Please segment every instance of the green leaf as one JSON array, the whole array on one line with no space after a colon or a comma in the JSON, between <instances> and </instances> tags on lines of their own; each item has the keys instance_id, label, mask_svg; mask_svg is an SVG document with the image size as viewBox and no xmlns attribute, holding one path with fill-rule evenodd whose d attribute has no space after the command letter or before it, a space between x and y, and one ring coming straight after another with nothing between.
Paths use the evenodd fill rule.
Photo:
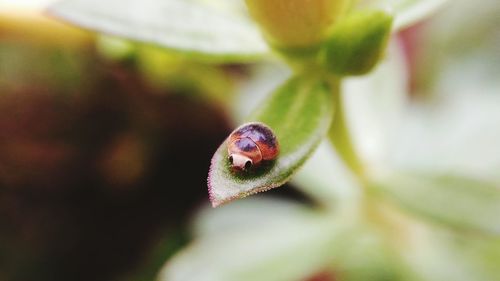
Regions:
<instances>
[{"instance_id":1,"label":"green leaf","mask_svg":"<svg viewBox=\"0 0 500 281\"><path fill-rule=\"evenodd\" d=\"M391 239L380 232L380 228L373 228L366 222L350 229L344 226L336 226L340 229L347 229L337 235L335 241L334 256L332 266L333 272L338 273L338 280L351 281L410 281L421 280L415 278L412 272L394 249Z\"/></svg>"},{"instance_id":2,"label":"green leaf","mask_svg":"<svg viewBox=\"0 0 500 281\"><path fill-rule=\"evenodd\" d=\"M395 19L393 27L393 31L398 31L408 27L422 20L431 15L443 7L450 0L364 0L361 1L363 8L383 9L394 15Z\"/></svg>"},{"instance_id":3,"label":"green leaf","mask_svg":"<svg viewBox=\"0 0 500 281\"><path fill-rule=\"evenodd\" d=\"M391 30L392 16L380 11L366 11L353 13L349 15L334 26L334 28L320 51L320 62L331 72L338 75L361 75L367 73L376 65L383 53L387 44Z\"/></svg>"},{"instance_id":4,"label":"green leaf","mask_svg":"<svg viewBox=\"0 0 500 281\"><path fill-rule=\"evenodd\" d=\"M168 261L160 272L157 281L248 281L305 280L310 276L328 267L331 259L335 254L332 250L338 232L336 220L298 204L269 200L250 200L230 205L224 208L206 210L201 219L205 220L204 224L211 224L205 232L186 248ZM201 226L203 230L208 226Z\"/></svg>"},{"instance_id":5,"label":"green leaf","mask_svg":"<svg viewBox=\"0 0 500 281\"><path fill-rule=\"evenodd\" d=\"M500 184L489 183L469 178L454 176L439 176L419 174L392 174L374 182L373 187L384 196L411 211L437 221L462 229L468 229L500 235Z\"/></svg>"},{"instance_id":6,"label":"green leaf","mask_svg":"<svg viewBox=\"0 0 500 281\"><path fill-rule=\"evenodd\" d=\"M267 47L255 25L245 17L221 11L212 6L191 0L110 0L103 1L97 0L68 0L55 3L49 10L51 14L83 27L115 35L142 42L158 45L169 49L205 59L211 59L219 61L246 61L255 59L267 53Z\"/></svg>"},{"instance_id":7,"label":"green leaf","mask_svg":"<svg viewBox=\"0 0 500 281\"><path fill-rule=\"evenodd\" d=\"M393 10L394 16L395 14L394 30L398 31L410 26L422 20L431 15L444 6L450 0L386 0L382 2Z\"/></svg>"},{"instance_id":8,"label":"green leaf","mask_svg":"<svg viewBox=\"0 0 500 281\"><path fill-rule=\"evenodd\" d=\"M254 197L238 201L232 204L228 204L223 208L212 208L207 204L197 213L192 221L191 231L193 238L205 238L211 236L220 236L222 232L225 234L252 231L252 230L271 226L287 217L292 221L308 219L313 211L307 206L298 202L287 199L268 196L262 197Z\"/></svg>"},{"instance_id":9,"label":"green leaf","mask_svg":"<svg viewBox=\"0 0 500 281\"><path fill-rule=\"evenodd\" d=\"M265 198L252 198L252 199L236 202L223 208L213 209L204 208L195 221L195 241L168 262L161 271L158 280L179 281L189 280L206 281L242 281L311 280L320 273L330 273L341 280L355 281L400 280L412 280L407 273L405 266L378 230L362 224L352 212L331 214L311 209L291 201Z\"/></svg>"},{"instance_id":10,"label":"green leaf","mask_svg":"<svg viewBox=\"0 0 500 281\"><path fill-rule=\"evenodd\" d=\"M276 160L266 163L247 172L236 172L231 169L228 159L226 140L217 150L213 157L208 179L208 183L210 198L214 207L227 202L283 185L305 161L326 134L331 122L333 111L332 95L327 84L319 79L302 76L293 78L275 92L248 120L261 122L267 124L274 132L280 144L280 154Z\"/></svg>"},{"instance_id":11,"label":"green leaf","mask_svg":"<svg viewBox=\"0 0 500 281\"><path fill-rule=\"evenodd\" d=\"M497 280L500 275L500 267L497 266L500 262L500 236L486 236L481 233L475 234L468 232L463 232L445 228L427 225L425 227L420 223L417 222L412 225L406 225L405 229L405 233L411 233L406 247L399 247L400 255L406 260L420 280L433 281L451 280L458 281L483 280Z\"/></svg>"}]
</instances>

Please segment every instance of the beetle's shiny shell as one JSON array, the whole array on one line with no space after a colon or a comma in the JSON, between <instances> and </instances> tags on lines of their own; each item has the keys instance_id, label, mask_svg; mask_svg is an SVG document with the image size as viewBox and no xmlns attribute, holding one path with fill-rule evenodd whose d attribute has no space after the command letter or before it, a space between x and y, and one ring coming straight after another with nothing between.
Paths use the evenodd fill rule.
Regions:
<instances>
[{"instance_id":1,"label":"beetle's shiny shell","mask_svg":"<svg viewBox=\"0 0 500 281\"><path fill-rule=\"evenodd\" d=\"M255 122L256 123L250 123L243 125L235 130L229 137L228 144L228 151L229 155L237 154L245 156L252 160L254 166L258 165L263 160L273 160L279 155L279 144L272 130L264 124Z\"/></svg>"}]
</instances>

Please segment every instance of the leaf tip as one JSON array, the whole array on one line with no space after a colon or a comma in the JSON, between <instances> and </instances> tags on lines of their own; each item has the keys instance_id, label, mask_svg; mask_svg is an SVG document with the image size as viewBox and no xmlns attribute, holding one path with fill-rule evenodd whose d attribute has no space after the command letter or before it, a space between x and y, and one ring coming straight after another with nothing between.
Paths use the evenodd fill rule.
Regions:
<instances>
[{"instance_id":1,"label":"leaf tip","mask_svg":"<svg viewBox=\"0 0 500 281\"><path fill-rule=\"evenodd\" d=\"M224 204L229 202L229 201L233 200L232 198L228 199L223 199L219 198L214 194L213 189L209 182L208 191L209 195L209 199L213 208L216 208Z\"/></svg>"},{"instance_id":2,"label":"leaf tip","mask_svg":"<svg viewBox=\"0 0 500 281\"><path fill-rule=\"evenodd\" d=\"M213 208L215 208L225 203L225 201L215 194L215 191L213 182L213 178L216 167L217 158L215 153L211 160L207 181L209 199L211 203ZM221 147L225 144L225 140L221 146ZM222 149L220 148L220 146L218 150Z\"/></svg>"},{"instance_id":3,"label":"leaf tip","mask_svg":"<svg viewBox=\"0 0 500 281\"><path fill-rule=\"evenodd\" d=\"M211 201L212 208L216 208L220 206L222 203L218 201Z\"/></svg>"},{"instance_id":4,"label":"leaf tip","mask_svg":"<svg viewBox=\"0 0 500 281\"><path fill-rule=\"evenodd\" d=\"M216 198L215 194L214 194L210 179L210 174L209 172L208 181L208 189L209 199L213 208L215 208L219 206L223 203L220 199Z\"/></svg>"}]
</instances>

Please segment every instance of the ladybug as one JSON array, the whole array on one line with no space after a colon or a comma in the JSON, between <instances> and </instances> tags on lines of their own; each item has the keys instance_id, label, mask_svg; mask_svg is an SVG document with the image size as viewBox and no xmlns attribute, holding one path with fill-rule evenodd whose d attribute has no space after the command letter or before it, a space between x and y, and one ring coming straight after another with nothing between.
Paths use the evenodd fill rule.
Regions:
<instances>
[{"instance_id":1,"label":"ladybug","mask_svg":"<svg viewBox=\"0 0 500 281\"><path fill-rule=\"evenodd\" d=\"M279 145L275 135L271 129L265 124L257 122L252 122L241 126L231 133L228 139L228 148L229 160L233 168L239 170L247 170L258 165L263 161L275 160L279 153Z\"/></svg>"}]
</instances>

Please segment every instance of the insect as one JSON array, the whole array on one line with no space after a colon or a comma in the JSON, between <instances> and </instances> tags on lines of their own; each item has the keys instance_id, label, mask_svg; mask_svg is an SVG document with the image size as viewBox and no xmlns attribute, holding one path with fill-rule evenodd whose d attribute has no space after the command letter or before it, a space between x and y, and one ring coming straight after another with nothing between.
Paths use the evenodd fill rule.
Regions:
<instances>
[{"instance_id":1,"label":"insect","mask_svg":"<svg viewBox=\"0 0 500 281\"><path fill-rule=\"evenodd\" d=\"M271 129L265 124L257 122L252 122L241 126L231 133L228 139L228 148L229 160L233 168L239 170L247 170L254 166L258 166L263 161L267 161L275 159L279 153L279 145L275 135Z\"/></svg>"}]
</instances>

